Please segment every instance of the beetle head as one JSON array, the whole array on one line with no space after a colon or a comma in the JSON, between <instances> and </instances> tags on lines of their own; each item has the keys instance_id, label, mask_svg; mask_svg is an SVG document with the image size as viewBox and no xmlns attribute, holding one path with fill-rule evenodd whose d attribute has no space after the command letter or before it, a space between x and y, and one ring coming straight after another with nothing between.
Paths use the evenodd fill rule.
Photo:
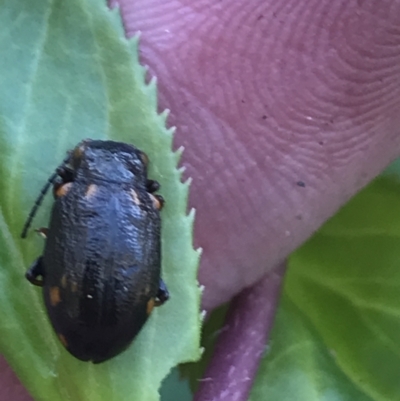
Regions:
<instances>
[{"instance_id":1,"label":"beetle head","mask_svg":"<svg viewBox=\"0 0 400 401\"><path fill-rule=\"evenodd\" d=\"M78 144L72 152L70 163L77 175L82 174L108 181L117 182L146 181L148 159L145 153L144 153L132 145L120 142L95 140L85 140Z\"/></svg>"}]
</instances>

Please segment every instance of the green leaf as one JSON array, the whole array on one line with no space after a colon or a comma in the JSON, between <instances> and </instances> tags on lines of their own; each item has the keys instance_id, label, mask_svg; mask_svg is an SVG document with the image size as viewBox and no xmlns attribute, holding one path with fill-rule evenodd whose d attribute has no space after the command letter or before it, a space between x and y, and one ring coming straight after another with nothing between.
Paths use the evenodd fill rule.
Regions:
<instances>
[{"instance_id":1,"label":"green leaf","mask_svg":"<svg viewBox=\"0 0 400 401\"><path fill-rule=\"evenodd\" d=\"M397 179L381 178L355 197L310 240L291 257L282 300L273 334L269 353L263 360L250 400L257 401L262 399L308 401L393 401L400 400L400 227L400 185Z\"/></svg>"},{"instance_id":2,"label":"green leaf","mask_svg":"<svg viewBox=\"0 0 400 401\"><path fill-rule=\"evenodd\" d=\"M188 379L192 393L196 393L201 383L199 379L203 378L207 367L211 361L216 343L221 330L223 327L230 303L226 303L213 310L206 319L202 327L201 334L201 347L203 352L200 360L193 362L179 365L179 370L182 378Z\"/></svg>"},{"instance_id":3,"label":"green leaf","mask_svg":"<svg viewBox=\"0 0 400 401\"><path fill-rule=\"evenodd\" d=\"M318 333L308 321L307 317L296 306L285 292L282 299L272 335L272 340L270 346L270 352L266 351L266 356L261 364L255 384L252 390L250 401L268 400L291 401L372 401L358 390L332 360L333 352L328 349L322 341Z\"/></svg>"},{"instance_id":4,"label":"green leaf","mask_svg":"<svg viewBox=\"0 0 400 401\"><path fill-rule=\"evenodd\" d=\"M196 279L199 255L192 247L192 229L194 213L186 214L189 183L180 183L181 173L176 167L181 152L172 152L172 129L165 128L166 113L158 115L155 82L145 83L146 70L138 63L138 37L129 41L125 39L119 14L116 10L110 11L103 0L40 0L0 0L0 71L0 195L0 267L0 346L2 352L33 396L39 400L108 400L157 400L160 382L177 363L199 358L199 312L200 292ZM156 310L131 347L125 353L99 366L78 361L65 351L54 334L44 309L41 290L29 284L23 277L27 267L43 250L43 241L32 233L27 240L19 239L23 223L44 182L65 156L65 152L84 138L112 139L132 143L147 153L150 159L150 177L159 180L166 203L162 213L163 275L171 294L170 301ZM47 226L51 201L49 195L34 221L34 227Z\"/></svg>"}]
</instances>

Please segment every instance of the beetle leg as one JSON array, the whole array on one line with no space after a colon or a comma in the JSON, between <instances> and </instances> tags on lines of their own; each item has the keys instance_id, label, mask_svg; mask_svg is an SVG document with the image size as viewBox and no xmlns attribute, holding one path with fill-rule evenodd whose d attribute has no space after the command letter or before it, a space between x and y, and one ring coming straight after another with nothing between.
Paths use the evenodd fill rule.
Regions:
<instances>
[{"instance_id":1,"label":"beetle leg","mask_svg":"<svg viewBox=\"0 0 400 401\"><path fill-rule=\"evenodd\" d=\"M166 302L169 298L169 293L167 288L165 284L161 278L160 277L159 286L155 301L155 306L159 306Z\"/></svg>"},{"instance_id":2,"label":"beetle leg","mask_svg":"<svg viewBox=\"0 0 400 401\"><path fill-rule=\"evenodd\" d=\"M26 279L31 283L38 286L43 286L43 282L44 272L42 262L42 256L41 256L32 264L28 270L25 275ZM42 277L42 279L38 279L38 275Z\"/></svg>"},{"instance_id":3,"label":"beetle leg","mask_svg":"<svg viewBox=\"0 0 400 401\"><path fill-rule=\"evenodd\" d=\"M160 189L160 185L157 181L151 180L147 180L146 184L146 188L147 192L151 193L155 192Z\"/></svg>"},{"instance_id":4,"label":"beetle leg","mask_svg":"<svg viewBox=\"0 0 400 401\"><path fill-rule=\"evenodd\" d=\"M42 236L42 237L46 239L48 235L48 228L42 227L40 228L35 230L35 232Z\"/></svg>"},{"instance_id":5,"label":"beetle leg","mask_svg":"<svg viewBox=\"0 0 400 401\"><path fill-rule=\"evenodd\" d=\"M74 170L70 167L66 166L62 166L57 169L57 173L62 180L62 184L66 183L74 181L73 180Z\"/></svg>"}]
</instances>

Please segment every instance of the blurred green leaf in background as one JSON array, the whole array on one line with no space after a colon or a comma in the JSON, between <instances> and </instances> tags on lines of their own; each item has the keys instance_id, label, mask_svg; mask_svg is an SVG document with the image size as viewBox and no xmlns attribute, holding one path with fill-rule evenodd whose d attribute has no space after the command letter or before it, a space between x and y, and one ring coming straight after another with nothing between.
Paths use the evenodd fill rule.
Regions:
<instances>
[{"instance_id":1,"label":"blurred green leaf in background","mask_svg":"<svg viewBox=\"0 0 400 401\"><path fill-rule=\"evenodd\" d=\"M268 400L291 401L400 401L400 206L400 184L395 176L386 176L376 180L354 198L328 222L302 247L292 255L271 343L262 362L250 401Z\"/></svg>"},{"instance_id":2,"label":"blurred green leaf in background","mask_svg":"<svg viewBox=\"0 0 400 401\"><path fill-rule=\"evenodd\" d=\"M181 172L176 168L181 153L171 151L173 129L166 129L166 113L158 114L155 81L146 83L146 71L138 62L138 39L126 40L118 10L109 11L104 0L0 0L0 196L0 301L2 305L0 319L0 349L36 400L92 400L133 400L150 401L158 399L158 389L162 380L177 363L198 358L200 292L196 280L199 255L192 247L193 212L187 215L188 183L181 183ZM65 156L66 151L85 138L110 139L134 144L148 154L150 161L150 177L160 182L166 205L162 213L163 276L171 294L171 300L153 313L150 320L129 349L115 359L99 365L81 362L70 356L55 337L43 307L41 290L29 284L23 276L29 265L42 251L44 241L31 232L27 240L20 240L21 227L35 199L46 180ZM34 221L33 227L47 226L51 200L49 195Z\"/></svg>"},{"instance_id":3,"label":"blurred green leaf in background","mask_svg":"<svg viewBox=\"0 0 400 401\"><path fill-rule=\"evenodd\" d=\"M400 401L400 171L400 164L398 160L382 175L352 199L310 239L290 257L282 295L270 341L266 348L250 397L250 401ZM207 349L199 362L187 364L181 367L182 374L189 379L192 389L196 389L206 367L206 361L210 359L214 342L224 323L225 306L213 312L203 328L202 344Z\"/></svg>"}]
</instances>

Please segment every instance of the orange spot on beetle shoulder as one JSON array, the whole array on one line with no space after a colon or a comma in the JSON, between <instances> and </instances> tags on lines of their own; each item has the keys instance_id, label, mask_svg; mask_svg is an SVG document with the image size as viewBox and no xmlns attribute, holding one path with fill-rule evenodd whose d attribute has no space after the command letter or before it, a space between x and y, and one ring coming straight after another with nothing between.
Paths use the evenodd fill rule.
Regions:
<instances>
[{"instance_id":1,"label":"orange spot on beetle shoulder","mask_svg":"<svg viewBox=\"0 0 400 401\"><path fill-rule=\"evenodd\" d=\"M58 337L60 341L63 345L63 346L67 348L68 347L68 343L64 335L60 333L58 333Z\"/></svg>"},{"instance_id":2,"label":"orange spot on beetle shoulder","mask_svg":"<svg viewBox=\"0 0 400 401\"><path fill-rule=\"evenodd\" d=\"M97 191L98 187L94 184L90 184L87 189L85 195L86 198L91 198Z\"/></svg>"},{"instance_id":3,"label":"orange spot on beetle shoulder","mask_svg":"<svg viewBox=\"0 0 400 401\"><path fill-rule=\"evenodd\" d=\"M155 196L153 194L149 194L149 196L153 203L153 205L157 210L161 210L163 205L161 201Z\"/></svg>"},{"instance_id":4,"label":"orange spot on beetle shoulder","mask_svg":"<svg viewBox=\"0 0 400 401\"><path fill-rule=\"evenodd\" d=\"M146 311L147 315L151 315L150 314L154 308L155 304L155 300L154 298L150 298L147 304Z\"/></svg>"},{"instance_id":5,"label":"orange spot on beetle shoulder","mask_svg":"<svg viewBox=\"0 0 400 401\"><path fill-rule=\"evenodd\" d=\"M55 192L56 197L61 197L66 195L71 188L72 187L72 183L70 182L62 185L58 188L57 189Z\"/></svg>"},{"instance_id":6,"label":"orange spot on beetle shoulder","mask_svg":"<svg viewBox=\"0 0 400 401\"><path fill-rule=\"evenodd\" d=\"M59 287L55 286L54 287L50 287L49 291L50 301L51 306L55 307L56 306L61 302L60 291Z\"/></svg>"}]
</instances>

